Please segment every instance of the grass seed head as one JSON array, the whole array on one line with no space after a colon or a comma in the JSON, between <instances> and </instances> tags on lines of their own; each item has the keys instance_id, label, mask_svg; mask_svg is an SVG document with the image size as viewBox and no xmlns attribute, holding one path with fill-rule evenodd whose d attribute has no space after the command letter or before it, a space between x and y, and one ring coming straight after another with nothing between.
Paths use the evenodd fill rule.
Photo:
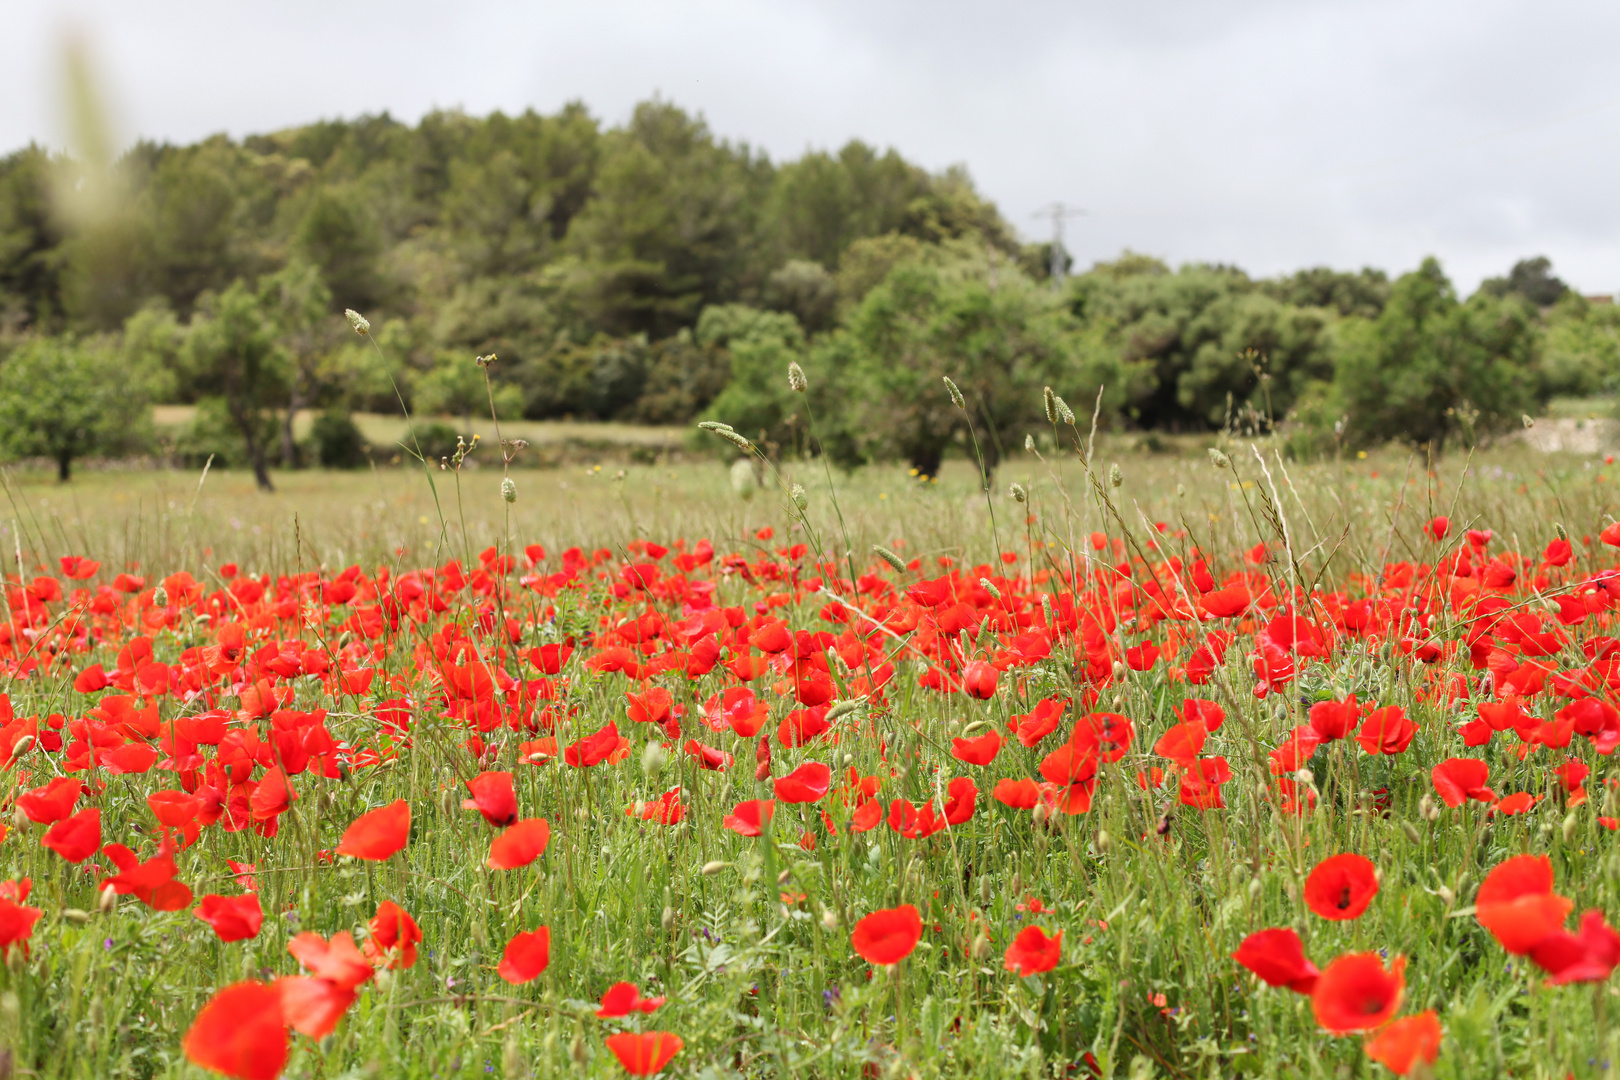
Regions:
<instances>
[{"instance_id":1,"label":"grass seed head","mask_svg":"<svg viewBox=\"0 0 1620 1080\"><path fill-rule=\"evenodd\" d=\"M881 545L873 545L873 552L898 573L903 573L907 570L904 562L892 551Z\"/></svg>"},{"instance_id":2,"label":"grass seed head","mask_svg":"<svg viewBox=\"0 0 1620 1080\"><path fill-rule=\"evenodd\" d=\"M364 336L368 335L370 330L370 324L368 320L353 309L345 309L344 313L353 330L359 335Z\"/></svg>"},{"instance_id":3,"label":"grass seed head","mask_svg":"<svg viewBox=\"0 0 1620 1080\"><path fill-rule=\"evenodd\" d=\"M507 477L502 480L501 487L501 495L504 501L508 503L515 503L517 495L517 491L515 482L511 477Z\"/></svg>"},{"instance_id":4,"label":"grass seed head","mask_svg":"<svg viewBox=\"0 0 1620 1080\"><path fill-rule=\"evenodd\" d=\"M807 390L807 379L801 367L796 361L791 361L788 367L788 379L790 390L797 393L804 394Z\"/></svg>"},{"instance_id":5,"label":"grass seed head","mask_svg":"<svg viewBox=\"0 0 1620 1080\"><path fill-rule=\"evenodd\" d=\"M966 412L964 397L954 381L945 375L943 379L954 406Z\"/></svg>"},{"instance_id":6,"label":"grass seed head","mask_svg":"<svg viewBox=\"0 0 1620 1080\"><path fill-rule=\"evenodd\" d=\"M1009 488L1009 496L1016 502L1023 504L1028 502L1028 495L1026 489L1020 484L1014 481Z\"/></svg>"}]
</instances>

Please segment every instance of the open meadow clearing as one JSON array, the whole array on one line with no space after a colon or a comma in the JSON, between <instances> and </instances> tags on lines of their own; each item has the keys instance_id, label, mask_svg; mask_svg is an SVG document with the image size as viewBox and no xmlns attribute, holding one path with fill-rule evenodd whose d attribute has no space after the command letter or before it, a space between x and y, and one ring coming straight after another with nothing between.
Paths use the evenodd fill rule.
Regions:
<instances>
[{"instance_id":1,"label":"open meadow clearing","mask_svg":"<svg viewBox=\"0 0 1620 1080\"><path fill-rule=\"evenodd\" d=\"M0 1070L14 1076L470 1077L663 1075L676 1076L1601 1076L1620 1056L1609 978L1620 942L1605 920L1620 887L1616 614L1620 592L1617 471L1599 455L1541 454L1516 444L1428 461L1394 449L1313 464L1285 461L1270 444L1210 436L1151 453L1102 437L1086 467L1084 424L1007 456L985 500L972 464L953 459L934 482L885 466L845 474L797 460L745 500L722 462L514 469L509 503L493 447L465 468L276 473L277 495L259 494L248 472L82 472L67 486L28 472L7 477L3 538L7 562L0 909Z\"/></svg>"}]
</instances>

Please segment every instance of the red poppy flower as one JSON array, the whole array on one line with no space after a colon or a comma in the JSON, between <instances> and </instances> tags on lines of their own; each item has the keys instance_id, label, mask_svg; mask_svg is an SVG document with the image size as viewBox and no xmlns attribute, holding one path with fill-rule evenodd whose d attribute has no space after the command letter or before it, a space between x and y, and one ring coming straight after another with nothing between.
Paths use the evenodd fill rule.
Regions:
<instances>
[{"instance_id":1,"label":"red poppy flower","mask_svg":"<svg viewBox=\"0 0 1620 1080\"><path fill-rule=\"evenodd\" d=\"M490 869L508 870L527 866L543 853L549 842L550 830L548 821L541 817L519 821L493 839L486 864Z\"/></svg>"},{"instance_id":2,"label":"red poppy flower","mask_svg":"<svg viewBox=\"0 0 1620 1080\"><path fill-rule=\"evenodd\" d=\"M777 800L787 803L812 803L825 796L830 785L831 775L829 767L819 762L809 762L774 781L774 792Z\"/></svg>"},{"instance_id":3,"label":"red poppy flower","mask_svg":"<svg viewBox=\"0 0 1620 1080\"><path fill-rule=\"evenodd\" d=\"M965 666L963 674L963 685L968 695L981 700L987 700L995 694L998 677L998 672L994 666L984 661L972 661Z\"/></svg>"},{"instance_id":4,"label":"red poppy flower","mask_svg":"<svg viewBox=\"0 0 1620 1080\"><path fill-rule=\"evenodd\" d=\"M1072 815L1089 811L1091 795L1095 788L1098 759L1090 747L1078 747L1072 742L1064 744L1043 759L1039 768L1042 775L1051 786L1050 795L1052 804L1063 812Z\"/></svg>"},{"instance_id":5,"label":"red poppy flower","mask_svg":"<svg viewBox=\"0 0 1620 1080\"><path fill-rule=\"evenodd\" d=\"M1507 796L1495 803L1491 808L1494 812L1509 816L1526 812L1534 806L1537 800L1536 796L1521 792Z\"/></svg>"},{"instance_id":6,"label":"red poppy flower","mask_svg":"<svg viewBox=\"0 0 1620 1080\"><path fill-rule=\"evenodd\" d=\"M1079 718L1070 739L1071 744L1092 753L1105 762L1117 762L1128 750L1134 738L1134 726L1131 720L1118 713L1091 713Z\"/></svg>"},{"instance_id":7,"label":"red poppy flower","mask_svg":"<svg viewBox=\"0 0 1620 1080\"><path fill-rule=\"evenodd\" d=\"M1178 799L1181 804L1200 809L1217 809L1225 807L1220 788L1233 777L1230 766L1224 757L1218 756L1211 758L1204 758L1189 762L1181 775L1178 787Z\"/></svg>"},{"instance_id":8,"label":"red poppy flower","mask_svg":"<svg viewBox=\"0 0 1620 1080\"><path fill-rule=\"evenodd\" d=\"M600 1018L613 1018L625 1016L632 1012L651 1014L666 1002L666 997L643 998L635 984L628 982L619 982L614 984L602 995L599 1008L595 1014Z\"/></svg>"},{"instance_id":9,"label":"red poppy flower","mask_svg":"<svg viewBox=\"0 0 1620 1080\"><path fill-rule=\"evenodd\" d=\"M37 824L51 824L68 818L73 812L73 808L84 789L80 781L70 777L60 777L41 787L19 795L16 800L17 805L31 821Z\"/></svg>"},{"instance_id":10,"label":"red poppy flower","mask_svg":"<svg viewBox=\"0 0 1620 1080\"><path fill-rule=\"evenodd\" d=\"M722 823L724 827L744 836L760 836L765 826L773 817L775 800L748 800L737 804L730 815L724 817Z\"/></svg>"},{"instance_id":11,"label":"red poppy flower","mask_svg":"<svg viewBox=\"0 0 1620 1080\"><path fill-rule=\"evenodd\" d=\"M1549 857L1525 854L1509 858L1491 870L1482 883L1476 897L1476 917L1492 934L1507 952L1517 955L1528 955L1544 939L1561 929L1574 901L1553 893L1553 871Z\"/></svg>"},{"instance_id":12,"label":"red poppy flower","mask_svg":"<svg viewBox=\"0 0 1620 1080\"><path fill-rule=\"evenodd\" d=\"M46 832L41 842L43 846L56 852L69 863L82 863L101 848L100 808L90 807L56 823Z\"/></svg>"},{"instance_id":13,"label":"red poppy flower","mask_svg":"<svg viewBox=\"0 0 1620 1080\"><path fill-rule=\"evenodd\" d=\"M602 728L573 742L564 749L564 760L569 766L579 768L593 766L606 759L618 749L620 742L620 737L615 723L610 722Z\"/></svg>"},{"instance_id":14,"label":"red poppy flower","mask_svg":"<svg viewBox=\"0 0 1620 1080\"><path fill-rule=\"evenodd\" d=\"M100 567L101 562L78 556L65 556L60 558L59 562L63 575L71 580L86 580L94 576Z\"/></svg>"},{"instance_id":15,"label":"red poppy flower","mask_svg":"<svg viewBox=\"0 0 1620 1080\"><path fill-rule=\"evenodd\" d=\"M1062 929L1049 938L1038 926L1030 925L1022 929L1005 951L1004 965L1007 970L1023 977L1051 971L1061 959Z\"/></svg>"},{"instance_id":16,"label":"red poppy flower","mask_svg":"<svg viewBox=\"0 0 1620 1080\"><path fill-rule=\"evenodd\" d=\"M313 976L284 976L276 980L274 985L279 995L283 1019L287 1025L312 1039L320 1039L332 1033L357 996L354 989L329 979Z\"/></svg>"},{"instance_id":17,"label":"red poppy flower","mask_svg":"<svg viewBox=\"0 0 1620 1080\"><path fill-rule=\"evenodd\" d=\"M1301 994L1310 994L1316 986L1319 971L1305 956L1298 934L1292 928L1278 928L1259 931L1246 937L1232 957L1270 986L1284 986Z\"/></svg>"},{"instance_id":18,"label":"red poppy flower","mask_svg":"<svg viewBox=\"0 0 1620 1080\"><path fill-rule=\"evenodd\" d=\"M655 1031L643 1033L624 1032L607 1037L603 1043L618 1060L627 1073L636 1076L651 1076L657 1074L684 1046L683 1040L675 1034Z\"/></svg>"},{"instance_id":19,"label":"red poppy flower","mask_svg":"<svg viewBox=\"0 0 1620 1080\"><path fill-rule=\"evenodd\" d=\"M1436 516L1422 526L1422 531L1431 537L1437 542L1443 540L1449 532L1450 524L1449 519L1444 516Z\"/></svg>"},{"instance_id":20,"label":"red poppy flower","mask_svg":"<svg viewBox=\"0 0 1620 1080\"><path fill-rule=\"evenodd\" d=\"M357 947L348 932L339 932L328 941L315 932L302 932L289 941L287 947L289 953L315 977L351 990L369 980L374 974L371 964Z\"/></svg>"},{"instance_id":21,"label":"red poppy flower","mask_svg":"<svg viewBox=\"0 0 1620 1080\"><path fill-rule=\"evenodd\" d=\"M1200 722L1184 722L1171 727L1155 742L1153 750L1155 754L1179 762L1190 762L1200 754L1207 737L1207 731Z\"/></svg>"},{"instance_id":22,"label":"red poppy flower","mask_svg":"<svg viewBox=\"0 0 1620 1080\"><path fill-rule=\"evenodd\" d=\"M1003 779L998 782L990 795L993 799L1015 809L1031 809L1039 802L1040 794L1039 787L1033 779L1024 778L1019 780Z\"/></svg>"},{"instance_id":23,"label":"red poppy flower","mask_svg":"<svg viewBox=\"0 0 1620 1080\"><path fill-rule=\"evenodd\" d=\"M1620 935L1607 922L1602 912L1594 910L1584 913L1578 933L1572 934L1560 928L1541 940L1530 953L1531 960L1550 974L1548 985L1558 985L1573 982L1606 982L1620 961Z\"/></svg>"},{"instance_id":24,"label":"red poppy flower","mask_svg":"<svg viewBox=\"0 0 1620 1080\"><path fill-rule=\"evenodd\" d=\"M1403 994L1405 958L1397 956L1388 971L1378 953L1357 953L1340 956L1320 975L1312 995L1312 1007L1318 1026L1335 1034L1372 1030L1382 1026L1398 1009Z\"/></svg>"},{"instance_id":25,"label":"red poppy flower","mask_svg":"<svg viewBox=\"0 0 1620 1080\"><path fill-rule=\"evenodd\" d=\"M1379 890L1375 866L1370 860L1358 854L1344 853L1324 859L1312 870L1305 883L1303 896L1307 907L1322 918L1337 921L1353 920L1364 912Z\"/></svg>"},{"instance_id":26,"label":"red poppy flower","mask_svg":"<svg viewBox=\"0 0 1620 1080\"><path fill-rule=\"evenodd\" d=\"M21 944L26 949L35 924L43 914L41 909L24 906L21 902L27 895L26 890L15 890L22 893L21 897L0 895L0 958L4 958L13 944Z\"/></svg>"},{"instance_id":27,"label":"red poppy flower","mask_svg":"<svg viewBox=\"0 0 1620 1080\"><path fill-rule=\"evenodd\" d=\"M1242 586L1234 586L1205 593L1199 599L1199 604L1214 618L1230 618L1243 613L1250 605L1252 598L1248 589Z\"/></svg>"},{"instance_id":28,"label":"red poppy flower","mask_svg":"<svg viewBox=\"0 0 1620 1080\"><path fill-rule=\"evenodd\" d=\"M1219 730L1225 719L1224 709L1216 702L1195 698L1184 699L1180 712L1183 721L1187 723L1201 723L1208 733L1214 733Z\"/></svg>"},{"instance_id":29,"label":"red poppy flower","mask_svg":"<svg viewBox=\"0 0 1620 1080\"><path fill-rule=\"evenodd\" d=\"M1469 799L1484 802L1495 801L1495 794L1486 784L1488 777L1488 766L1483 760L1463 758L1448 758L1431 768L1431 780L1436 791L1447 807L1454 808Z\"/></svg>"},{"instance_id":30,"label":"red poppy flower","mask_svg":"<svg viewBox=\"0 0 1620 1080\"><path fill-rule=\"evenodd\" d=\"M770 709L768 703L760 702L752 690L746 687L732 687L708 700L705 706L705 717L710 727L716 730L724 730L728 727L742 738L751 738L759 732L769 718Z\"/></svg>"},{"instance_id":31,"label":"red poppy flower","mask_svg":"<svg viewBox=\"0 0 1620 1080\"><path fill-rule=\"evenodd\" d=\"M1296 727L1282 744L1268 754L1270 771L1274 775L1281 776L1297 771L1314 753L1324 740L1313 727L1308 724Z\"/></svg>"},{"instance_id":32,"label":"red poppy flower","mask_svg":"<svg viewBox=\"0 0 1620 1080\"><path fill-rule=\"evenodd\" d=\"M572 647L566 644L550 643L530 650L529 659L538 668L541 673L550 676L558 675L574 651Z\"/></svg>"},{"instance_id":33,"label":"red poppy flower","mask_svg":"<svg viewBox=\"0 0 1620 1080\"><path fill-rule=\"evenodd\" d=\"M653 687L639 694L627 692L625 696L628 702L627 713L633 722L664 724L672 717L673 699L669 690L662 687Z\"/></svg>"},{"instance_id":34,"label":"red poppy flower","mask_svg":"<svg viewBox=\"0 0 1620 1080\"><path fill-rule=\"evenodd\" d=\"M1368 1056L1383 1065L1396 1075L1406 1076L1419 1061L1432 1065L1437 1060L1443 1035L1436 1013L1432 1009L1422 1013L1394 1021L1366 1041L1364 1048Z\"/></svg>"},{"instance_id":35,"label":"red poppy flower","mask_svg":"<svg viewBox=\"0 0 1620 1080\"><path fill-rule=\"evenodd\" d=\"M370 935L363 948L364 955L375 964L382 964L391 970L409 969L417 960L417 945L422 939L422 933L410 914L389 899L379 905L376 915L367 923Z\"/></svg>"},{"instance_id":36,"label":"red poppy flower","mask_svg":"<svg viewBox=\"0 0 1620 1080\"><path fill-rule=\"evenodd\" d=\"M262 925L263 913L257 896L250 893L242 896L230 897L214 894L205 895L193 913L195 917L208 924L222 942L231 942L256 937Z\"/></svg>"},{"instance_id":37,"label":"red poppy flower","mask_svg":"<svg viewBox=\"0 0 1620 1080\"><path fill-rule=\"evenodd\" d=\"M341 839L335 852L364 860L384 861L405 847L409 837L411 814L409 803L402 798L388 805L361 815L352 822Z\"/></svg>"},{"instance_id":38,"label":"red poppy flower","mask_svg":"<svg viewBox=\"0 0 1620 1080\"><path fill-rule=\"evenodd\" d=\"M1360 712L1355 695L1351 694L1343 701L1324 701L1313 704L1309 711L1309 724L1323 741L1332 741L1345 738L1355 729L1360 720Z\"/></svg>"},{"instance_id":39,"label":"red poppy flower","mask_svg":"<svg viewBox=\"0 0 1620 1080\"><path fill-rule=\"evenodd\" d=\"M1003 740L995 731L972 738L953 738L952 743L952 756L958 760L971 765L985 766L993 762L999 753Z\"/></svg>"},{"instance_id":40,"label":"red poppy flower","mask_svg":"<svg viewBox=\"0 0 1620 1080\"><path fill-rule=\"evenodd\" d=\"M943 813L945 821L952 826L964 823L972 818L976 805L978 790L974 781L968 777L959 777L951 780L947 788L947 797Z\"/></svg>"},{"instance_id":41,"label":"red poppy flower","mask_svg":"<svg viewBox=\"0 0 1620 1080\"><path fill-rule=\"evenodd\" d=\"M472 798L462 801L463 809L476 809L491 826L503 828L517 821L518 807L512 772L497 772L483 772L467 782Z\"/></svg>"},{"instance_id":42,"label":"red poppy flower","mask_svg":"<svg viewBox=\"0 0 1620 1080\"><path fill-rule=\"evenodd\" d=\"M1403 753L1411 743L1418 729L1416 724L1406 717L1404 709L1399 706L1390 706L1376 709L1369 713L1355 738L1365 752L1371 755L1387 755Z\"/></svg>"},{"instance_id":43,"label":"red poppy flower","mask_svg":"<svg viewBox=\"0 0 1620 1080\"><path fill-rule=\"evenodd\" d=\"M911 954L920 938L922 927L920 912L914 905L906 904L893 909L880 909L859 920L852 932L852 947L868 963L879 966L896 964Z\"/></svg>"},{"instance_id":44,"label":"red poppy flower","mask_svg":"<svg viewBox=\"0 0 1620 1080\"><path fill-rule=\"evenodd\" d=\"M255 980L232 984L217 991L198 1013L182 1040L183 1054L194 1064L240 1080L276 1080L286 1062L289 1041L282 1013L280 992L274 987Z\"/></svg>"},{"instance_id":45,"label":"red poppy flower","mask_svg":"<svg viewBox=\"0 0 1620 1080\"><path fill-rule=\"evenodd\" d=\"M1057 727L1070 703L1068 699L1048 698L1037 703L1032 713L1011 716L1008 725L1023 746L1033 748Z\"/></svg>"},{"instance_id":46,"label":"red poppy flower","mask_svg":"<svg viewBox=\"0 0 1620 1080\"><path fill-rule=\"evenodd\" d=\"M532 932L519 932L511 938L504 949L502 958L497 967L497 974L508 983L521 984L531 981L544 972L549 964L549 927L543 926Z\"/></svg>"}]
</instances>

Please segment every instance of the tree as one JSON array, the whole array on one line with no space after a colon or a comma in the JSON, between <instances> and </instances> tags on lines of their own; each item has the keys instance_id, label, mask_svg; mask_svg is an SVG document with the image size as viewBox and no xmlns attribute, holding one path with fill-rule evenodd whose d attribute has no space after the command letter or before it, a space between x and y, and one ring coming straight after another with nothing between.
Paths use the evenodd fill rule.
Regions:
<instances>
[{"instance_id":1,"label":"tree","mask_svg":"<svg viewBox=\"0 0 1620 1080\"><path fill-rule=\"evenodd\" d=\"M1350 439L1361 444L1395 439L1440 447L1449 434L1503 430L1540 403L1539 336L1533 307L1520 296L1496 297L1482 290L1462 304L1437 260L1431 257L1396 281L1384 311L1376 320L1349 319L1336 328L1335 390L1348 412Z\"/></svg>"},{"instance_id":2,"label":"tree","mask_svg":"<svg viewBox=\"0 0 1620 1080\"><path fill-rule=\"evenodd\" d=\"M951 377L965 396L988 468L994 468L1007 441L1042 419L1042 387L1085 384L1087 374L1075 347L1074 326L1060 297L1033 282L1004 257L985 258L964 245L958 258L949 262L914 261L897 264L849 315L844 332L851 357L845 391L849 428L865 456L901 455L922 475L936 476L947 447L967 433L968 416L955 407L945 390L943 377Z\"/></svg>"},{"instance_id":3,"label":"tree","mask_svg":"<svg viewBox=\"0 0 1620 1080\"><path fill-rule=\"evenodd\" d=\"M268 471L268 450L274 436L266 433L274 425L273 404L287 399L292 364L286 350L279 341L274 314L266 309L263 297L240 279L219 294L203 293L178 359L180 376L196 394L216 398L242 439L258 486L266 492L275 490Z\"/></svg>"},{"instance_id":4,"label":"tree","mask_svg":"<svg viewBox=\"0 0 1620 1080\"><path fill-rule=\"evenodd\" d=\"M1568 286L1551 272L1551 260L1544 256L1538 256L1533 258L1518 260L1506 278L1490 278L1481 284L1480 291L1498 298L1514 295L1520 296L1539 307L1545 308L1557 303L1569 290Z\"/></svg>"},{"instance_id":5,"label":"tree","mask_svg":"<svg viewBox=\"0 0 1620 1080\"><path fill-rule=\"evenodd\" d=\"M118 454L138 448L150 424L148 386L143 371L131 367L109 342L61 337L32 336L0 365L0 443L11 458L47 457L57 465L59 481L69 481L74 460L98 454Z\"/></svg>"},{"instance_id":6,"label":"tree","mask_svg":"<svg viewBox=\"0 0 1620 1080\"><path fill-rule=\"evenodd\" d=\"M324 392L340 378L339 363L345 354L336 347L343 328L329 310L332 297L316 267L296 260L276 274L260 280L258 291L264 315L272 321L278 343L285 353L287 396L281 422L281 467L292 469L298 465L294 428L297 415L304 408L318 403Z\"/></svg>"}]
</instances>

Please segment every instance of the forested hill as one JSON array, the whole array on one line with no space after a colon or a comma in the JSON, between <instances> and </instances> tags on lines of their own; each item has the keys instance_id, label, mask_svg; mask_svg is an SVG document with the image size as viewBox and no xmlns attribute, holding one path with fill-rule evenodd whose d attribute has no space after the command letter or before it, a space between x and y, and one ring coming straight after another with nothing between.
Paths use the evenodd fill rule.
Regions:
<instances>
[{"instance_id":1,"label":"forested hill","mask_svg":"<svg viewBox=\"0 0 1620 1080\"><path fill-rule=\"evenodd\" d=\"M860 142L778 163L669 103L652 100L611 128L576 103L553 115L431 113L414 127L380 116L184 146L139 143L104 177L33 147L0 158L0 407L23 392L29 371L83 370L89 384L118 386L117 399L193 402L261 465L282 426L282 460L297 463L289 418L300 410L395 409L393 383L419 412L464 416L485 401L483 373L471 358L491 354L498 406L528 415L679 423L709 413L786 447L802 441L781 375L789 359L803 362L824 409L823 445L848 463L897 454L930 471L964 428L939 391L941 374L958 379L993 434L1039 419L1041 385L1088 404L1102 386L1105 423L1179 430L1294 423L1308 445L1398 437L1430 443L1502 428L1552 395L1604 392L1620 372L1616 312L1570 296L1543 260L1528 260L1463 300L1433 260L1401 276L1317 269L1266 281L1217 264L1179 267L1130 253L1051 286L1045 245L1025 245L959 168L937 174ZM57 442L8 445L19 455L113 452L77 420ZM367 313L384 357L360 348L337 316L345 306ZM104 404L79 403L85 416L118 413ZM39 428L40 417L5 416L0 421ZM99 191L93 214L74 208Z\"/></svg>"}]
</instances>

